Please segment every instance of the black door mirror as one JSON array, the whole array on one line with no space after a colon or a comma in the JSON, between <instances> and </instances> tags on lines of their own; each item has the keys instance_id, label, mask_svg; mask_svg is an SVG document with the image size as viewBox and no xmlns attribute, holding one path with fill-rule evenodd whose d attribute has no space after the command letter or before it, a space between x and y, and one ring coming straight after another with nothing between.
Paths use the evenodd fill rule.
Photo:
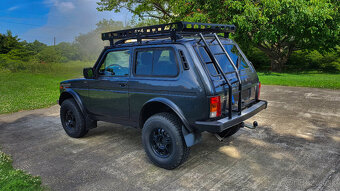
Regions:
<instances>
[{"instance_id":1,"label":"black door mirror","mask_svg":"<svg viewBox=\"0 0 340 191\"><path fill-rule=\"evenodd\" d=\"M83 71L84 78L89 79L93 79L94 77L94 73L93 68L89 67L90 68L84 68Z\"/></svg>"}]
</instances>

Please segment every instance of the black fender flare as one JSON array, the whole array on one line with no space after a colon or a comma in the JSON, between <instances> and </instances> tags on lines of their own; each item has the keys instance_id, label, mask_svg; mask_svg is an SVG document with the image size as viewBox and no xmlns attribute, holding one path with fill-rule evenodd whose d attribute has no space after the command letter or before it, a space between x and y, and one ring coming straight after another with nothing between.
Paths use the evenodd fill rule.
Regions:
<instances>
[{"instance_id":1,"label":"black fender flare","mask_svg":"<svg viewBox=\"0 0 340 191\"><path fill-rule=\"evenodd\" d=\"M167 106L179 117L183 124L182 129L182 133L187 146L190 147L199 142L200 142L201 138L201 133L197 133L193 130L188 121L185 117L182 111L175 103L168 99L159 97L157 97L148 101L144 104L142 108L148 104L154 102L158 102L166 105ZM143 109L142 109L140 113L140 117L142 115Z\"/></svg>"},{"instance_id":2,"label":"black fender flare","mask_svg":"<svg viewBox=\"0 0 340 191\"><path fill-rule=\"evenodd\" d=\"M186 129L191 132L192 130L192 129L189 124L189 123L185 117L181 109L174 103L168 99L160 97L157 97L150 100L145 103L144 104L142 108L148 104L154 102L158 102L164 104L174 111L183 123ZM142 112L143 108L141 111Z\"/></svg>"},{"instance_id":3,"label":"black fender flare","mask_svg":"<svg viewBox=\"0 0 340 191\"><path fill-rule=\"evenodd\" d=\"M75 100L83 115L85 119L85 124L87 129L92 129L96 127L97 127L97 121L91 119L88 114L82 100L78 94L73 90L69 88L67 88L60 94L59 101L58 100L59 105L66 99L70 98L71 97Z\"/></svg>"},{"instance_id":4,"label":"black fender flare","mask_svg":"<svg viewBox=\"0 0 340 191\"><path fill-rule=\"evenodd\" d=\"M87 115L85 108L81 99L79 95L73 90L69 88L66 89L60 94L59 101L58 101L60 106L61 104L65 99L69 98L70 97L66 94L70 94L76 102L78 105L81 111L84 116L88 116Z\"/></svg>"}]
</instances>

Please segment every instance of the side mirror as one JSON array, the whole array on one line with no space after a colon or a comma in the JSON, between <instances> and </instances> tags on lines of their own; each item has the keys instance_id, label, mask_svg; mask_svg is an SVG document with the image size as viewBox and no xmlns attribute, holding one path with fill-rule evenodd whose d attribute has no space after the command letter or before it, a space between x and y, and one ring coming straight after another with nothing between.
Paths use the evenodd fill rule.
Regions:
<instances>
[{"instance_id":1,"label":"side mirror","mask_svg":"<svg viewBox=\"0 0 340 191\"><path fill-rule=\"evenodd\" d=\"M83 71L84 78L89 79L93 79L94 77L94 73L93 68L89 67L90 68L84 68Z\"/></svg>"}]
</instances>

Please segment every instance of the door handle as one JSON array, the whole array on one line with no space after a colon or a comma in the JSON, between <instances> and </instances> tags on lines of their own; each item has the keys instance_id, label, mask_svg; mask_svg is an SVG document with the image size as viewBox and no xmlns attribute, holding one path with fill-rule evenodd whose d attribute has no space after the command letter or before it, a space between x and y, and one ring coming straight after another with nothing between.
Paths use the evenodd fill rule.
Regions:
<instances>
[{"instance_id":1,"label":"door handle","mask_svg":"<svg viewBox=\"0 0 340 191\"><path fill-rule=\"evenodd\" d=\"M120 87L125 87L127 84L128 83L119 83Z\"/></svg>"}]
</instances>

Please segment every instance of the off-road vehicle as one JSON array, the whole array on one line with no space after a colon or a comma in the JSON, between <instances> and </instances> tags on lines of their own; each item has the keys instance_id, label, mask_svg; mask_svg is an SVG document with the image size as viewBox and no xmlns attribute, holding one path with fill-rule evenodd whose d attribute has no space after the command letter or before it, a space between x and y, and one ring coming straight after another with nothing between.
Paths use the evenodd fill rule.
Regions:
<instances>
[{"instance_id":1,"label":"off-road vehicle","mask_svg":"<svg viewBox=\"0 0 340 191\"><path fill-rule=\"evenodd\" d=\"M201 141L201 133L206 131L215 134L221 138L230 136L238 131L244 125L243 121L249 118L267 107L267 102L259 99L261 85L254 67L235 42L228 38L229 34L235 31L235 25L178 22L167 24L157 25L103 33L101 39L110 41L110 46L105 47L93 67L84 69L84 78L64 81L60 83L60 93L59 104L61 105L60 114L62 125L67 134L72 137L77 138L84 136L89 130L97 126L97 121L104 121L142 128L142 142L147 155L152 162L158 166L167 169L174 169L184 162L188 157L190 147Z\"/></svg>"}]
</instances>

